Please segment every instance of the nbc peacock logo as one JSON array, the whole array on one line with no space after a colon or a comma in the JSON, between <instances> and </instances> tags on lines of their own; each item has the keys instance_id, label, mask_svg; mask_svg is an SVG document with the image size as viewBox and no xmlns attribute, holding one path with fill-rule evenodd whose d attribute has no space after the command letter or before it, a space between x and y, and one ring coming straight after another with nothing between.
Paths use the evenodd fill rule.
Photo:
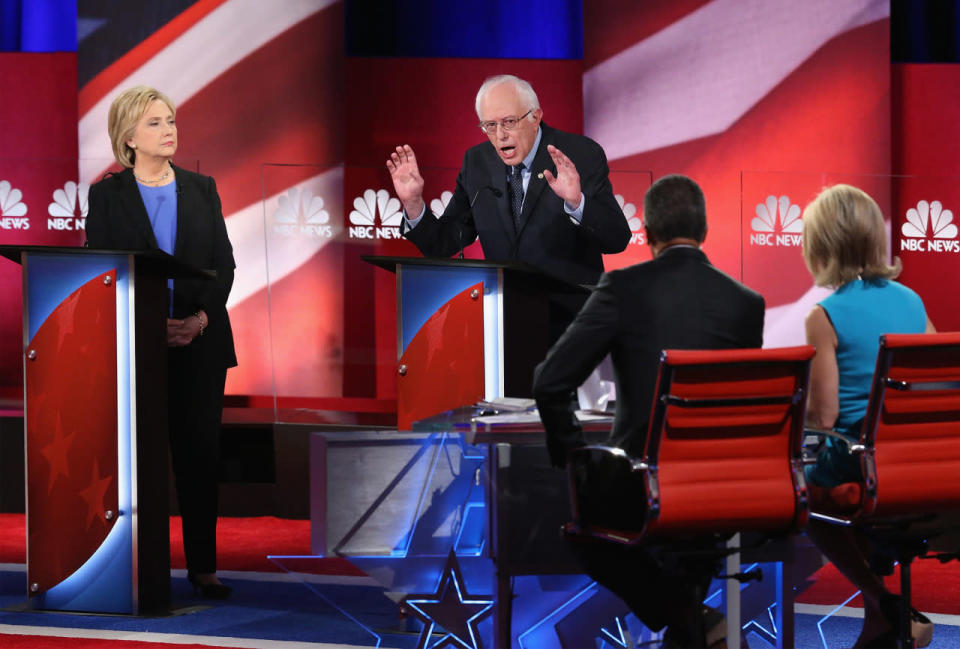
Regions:
<instances>
[{"instance_id":1,"label":"nbc peacock logo","mask_svg":"<svg viewBox=\"0 0 960 649\"><path fill-rule=\"evenodd\" d=\"M63 188L56 189L53 193L53 202L49 204L48 209L47 230L74 231L85 230L85 222L88 211L88 203L89 183L67 181Z\"/></svg>"},{"instance_id":2,"label":"nbc peacock logo","mask_svg":"<svg viewBox=\"0 0 960 649\"><path fill-rule=\"evenodd\" d=\"M621 209L624 215L631 233L630 244L637 245L646 245L645 232L643 228L643 221L637 214L637 208L635 204L626 201L625 197L620 194L615 194L615 198Z\"/></svg>"},{"instance_id":3,"label":"nbc peacock logo","mask_svg":"<svg viewBox=\"0 0 960 649\"><path fill-rule=\"evenodd\" d=\"M433 199L430 203L431 212L438 218L444 213L452 198L453 194L451 191L443 190L439 198Z\"/></svg>"},{"instance_id":4,"label":"nbc peacock logo","mask_svg":"<svg viewBox=\"0 0 960 649\"><path fill-rule=\"evenodd\" d=\"M908 209L905 216L905 221L901 227L900 251L960 253L960 241L957 241L958 229L957 225L953 223L953 214L951 210L945 209L940 201L936 200L929 202L920 199L915 207Z\"/></svg>"},{"instance_id":5,"label":"nbc peacock logo","mask_svg":"<svg viewBox=\"0 0 960 649\"><path fill-rule=\"evenodd\" d=\"M333 234L332 227L329 223L330 215L324 207L325 203L321 196L314 195L312 191L308 189L301 191L294 187L278 197L278 206L273 214L273 228L274 232L283 236L292 237L299 236L313 239L332 238Z\"/></svg>"},{"instance_id":6,"label":"nbc peacock logo","mask_svg":"<svg viewBox=\"0 0 960 649\"><path fill-rule=\"evenodd\" d=\"M359 239L396 239L401 237L400 228L403 218L400 201L396 197L391 197L388 191L384 189L377 190L366 189L361 197L355 198L353 204L354 208L349 215L350 226L349 231L349 237Z\"/></svg>"},{"instance_id":7,"label":"nbc peacock logo","mask_svg":"<svg viewBox=\"0 0 960 649\"><path fill-rule=\"evenodd\" d=\"M769 195L764 202L756 205L755 211L756 215L751 221L750 244L756 246L800 246L802 242L802 231L801 210L799 205L792 204L788 196L784 195L778 197Z\"/></svg>"},{"instance_id":8,"label":"nbc peacock logo","mask_svg":"<svg viewBox=\"0 0 960 649\"><path fill-rule=\"evenodd\" d=\"M29 220L26 216L28 207L22 202L22 193L19 189L13 188L10 182L6 180L0 180L0 229L9 230L28 230L30 226Z\"/></svg>"}]
</instances>

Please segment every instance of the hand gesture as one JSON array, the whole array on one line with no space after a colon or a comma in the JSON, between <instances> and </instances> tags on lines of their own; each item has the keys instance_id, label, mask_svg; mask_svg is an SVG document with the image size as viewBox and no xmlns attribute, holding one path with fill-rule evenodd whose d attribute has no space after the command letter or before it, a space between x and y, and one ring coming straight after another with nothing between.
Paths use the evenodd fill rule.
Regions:
<instances>
[{"instance_id":1,"label":"hand gesture","mask_svg":"<svg viewBox=\"0 0 960 649\"><path fill-rule=\"evenodd\" d=\"M557 176L553 175L549 170L545 170L543 174L552 190L572 208L579 206L581 199L581 188L579 174L573 162L563 153L552 145L548 145L547 150L557 168Z\"/></svg>"},{"instance_id":2,"label":"hand gesture","mask_svg":"<svg viewBox=\"0 0 960 649\"><path fill-rule=\"evenodd\" d=\"M414 219L419 216L424 207L422 196L424 185L424 181L419 172L418 166L414 152L409 145L397 146L386 162L394 187L395 193L403 205L408 217Z\"/></svg>"}]
</instances>

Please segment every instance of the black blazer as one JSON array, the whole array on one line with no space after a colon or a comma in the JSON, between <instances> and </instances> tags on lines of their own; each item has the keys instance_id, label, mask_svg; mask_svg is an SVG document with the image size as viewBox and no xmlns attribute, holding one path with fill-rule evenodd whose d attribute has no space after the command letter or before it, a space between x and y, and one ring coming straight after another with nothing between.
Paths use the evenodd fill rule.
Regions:
<instances>
[{"instance_id":1,"label":"black blazer","mask_svg":"<svg viewBox=\"0 0 960 649\"><path fill-rule=\"evenodd\" d=\"M547 436L547 443L554 465L564 466L569 449L584 445L581 431L570 410L570 396L609 352L613 361L617 387L615 420L609 442L639 457L643 455L661 351L665 349L721 349L761 347L765 304L761 296L712 266L702 251L691 247L668 248L654 260L605 274L578 316L535 371L534 390Z\"/></svg>"},{"instance_id":2,"label":"black blazer","mask_svg":"<svg viewBox=\"0 0 960 649\"><path fill-rule=\"evenodd\" d=\"M523 206L519 234L512 216L507 188L507 168L489 141L473 147L466 152L453 196L440 219L428 209L417 227L404 233L426 256L450 257L479 237L486 260L498 261L522 261L574 283L594 284L603 271L602 255L622 252L630 240L630 231L623 213L612 192L605 155L601 147L589 138L556 130L541 122L542 132ZM547 151L548 144L553 144L573 161L580 175L582 191L586 199L581 225L575 225L564 211L563 202L550 188L541 174L546 168L556 175L556 169ZM500 191L499 198L491 191L486 187L493 187ZM470 202L475 195L476 199L471 211Z\"/></svg>"},{"instance_id":3,"label":"black blazer","mask_svg":"<svg viewBox=\"0 0 960 649\"><path fill-rule=\"evenodd\" d=\"M216 280L177 279L174 283L173 318L185 318L202 309L208 314L209 324L202 337L197 337L190 345L199 347L214 365L225 368L237 365L232 330L226 308L226 302L233 283L235 264L214 179L174 166L177 197L177 232L174 253L175 258L196 268L216 270ZM109 175L90 187L86 225L87 244L94 248L125 250L141 250L158 249L158 245L131 168Z\"/></svg>"}]
</instances>

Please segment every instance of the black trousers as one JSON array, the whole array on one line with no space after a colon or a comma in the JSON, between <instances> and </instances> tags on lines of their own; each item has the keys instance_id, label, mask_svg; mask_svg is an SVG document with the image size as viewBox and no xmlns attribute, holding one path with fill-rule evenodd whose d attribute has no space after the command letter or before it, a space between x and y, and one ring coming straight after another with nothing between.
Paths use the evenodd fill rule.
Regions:
<instances>
[{"instance_id":1,"label":"black trousers","mask_svg":"<svg viewBox=\"0 0 960 649\"><path fill-rule=\"evenodd\" d=\"M674 635L687 631L698 632L697 623L702 617L702 602L719 562L714 538L695 537L661 540L655 545L641 544L630 546L583 535L569 537L571 546L584 570L589 576L622 599L644 624L654 632L669 625ZM577 486L576 494L580 523L586 527L640 531L646 517L646 496L642 476L630 470L625 462L604 453L596 453L568 468ZM704 641L694 635L685 640L690 647Z\"/></svg>"},{"instance_id":2,"label":"black trousers","mask_svg":"<svg viewBox=\"0 0 960 649\"><path fill-rule=\"evenodd\" d=\"M695 623L700 612L700 606L712 579L716 564L716 559L655 554L643 545L630 546L582 537L570 537L570 544L586 573L598 583L617 595L648 628L656 632L666 626L687 625L691 619Z\"/></svg>"},{"instance_id":3,"label":"black trousers","mask_svg":"<svg viewBox=\"0 0 960 649\"><path fill-rule=\"evenodd\" d=\"M188 574L216 572L216 532L218 505L219 440L226 369L214 367L205 362L202 347L191 345L183 348L170 348L168 356L168 410L171 457L183 530L183 542Z\"/></svg>"}]
</instances>

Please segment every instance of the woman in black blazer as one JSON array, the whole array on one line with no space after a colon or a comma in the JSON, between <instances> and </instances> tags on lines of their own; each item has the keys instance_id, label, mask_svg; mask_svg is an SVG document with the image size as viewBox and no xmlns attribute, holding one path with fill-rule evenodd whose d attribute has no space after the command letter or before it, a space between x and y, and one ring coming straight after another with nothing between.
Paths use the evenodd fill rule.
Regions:
<instances>
[{"instance_id":1,"label":"woman in black blazer","mask_svg":"<svg viewBox=\"0 0 960 649\"><path fill-rule=\"evenodd\" d=\"M168 413L171 454L183 527L183 538L188 577L196 592L207 598L227 598L232 590L216 577L216 531L218 492L219 438L226 370L237 364L226 303L233 281L235 264L214 179L176 167L170 162L178 147L174 105L163 93L142 85L122 92L112 103L107 120L114 156L125 169L108 175L90 188L86 231L88 245L95 248L133 250L163 249L179 260L198 268L216 270L215 281L179 279L170 283L167 328L168 362Z\"/></svg>"}]
</instances>

